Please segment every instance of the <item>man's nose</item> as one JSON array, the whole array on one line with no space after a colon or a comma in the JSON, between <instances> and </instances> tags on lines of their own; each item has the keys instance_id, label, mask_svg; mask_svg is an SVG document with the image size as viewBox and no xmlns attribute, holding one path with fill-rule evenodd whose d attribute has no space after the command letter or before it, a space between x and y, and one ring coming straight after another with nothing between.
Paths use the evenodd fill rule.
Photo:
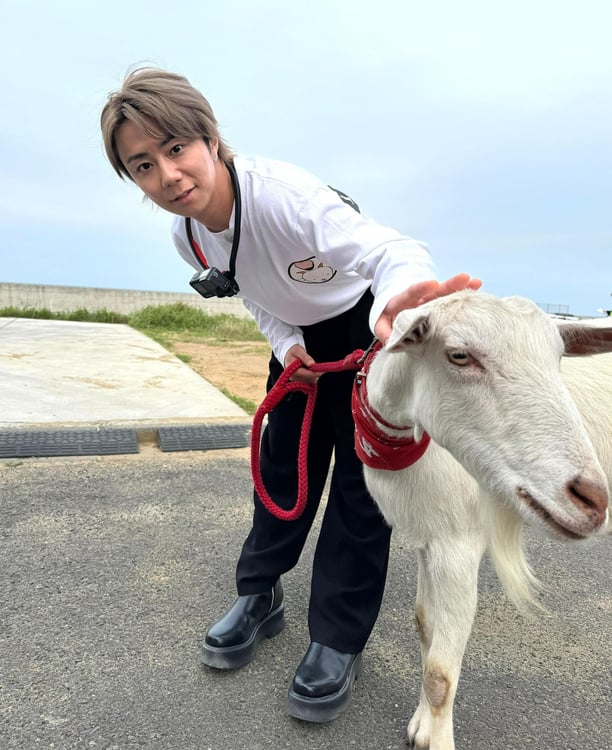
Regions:
<instances>
[{"instance_id":1,"label":"man's nose","mask_svg":"<svg viewBox=\"0 0 612 750\"><path fill-rule=\"evenodd\" d=\"M181 173L176 164L171 160L160 160L159 166L162 184L164 186L170 186L181 180Z\"/></svg>"}]
</instances>

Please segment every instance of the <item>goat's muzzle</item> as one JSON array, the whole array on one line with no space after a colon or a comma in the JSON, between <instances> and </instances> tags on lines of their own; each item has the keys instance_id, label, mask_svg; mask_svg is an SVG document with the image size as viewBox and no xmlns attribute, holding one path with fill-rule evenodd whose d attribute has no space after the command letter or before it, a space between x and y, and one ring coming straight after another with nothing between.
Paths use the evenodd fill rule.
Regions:
<instances>
[{"instance_id":1,"label":"goat's muzzle","mask_svg":"<svg viewBox=\"0 0 612 750\"><path fill-rule=\"evenodd\" d=\"M589 479L582 475L578 475L564 485L564 494L566 498L565 510L555 504L545 506L524 487L517 487L517 495L531 510L542 521L553 530L565 538L575 540L586 538L600 530L606 522L609 498L607 489L604 483L598 479ZM567 502L575 509L572 513L569 509Z\"/></svg>"},{"instance_id":2,"label":"goat's muzzle","mask_svg":"<svg viewBox=\"0 0 612 750\"><path fill-rule=\"evenodd\" d=\"M574 504L589 521L593 530L597 530L605 523L609 500L607 488L600 481L586 479L582 476L578 475L567 484L566 487L569 497Z\"/></svg>"}]
</instances>

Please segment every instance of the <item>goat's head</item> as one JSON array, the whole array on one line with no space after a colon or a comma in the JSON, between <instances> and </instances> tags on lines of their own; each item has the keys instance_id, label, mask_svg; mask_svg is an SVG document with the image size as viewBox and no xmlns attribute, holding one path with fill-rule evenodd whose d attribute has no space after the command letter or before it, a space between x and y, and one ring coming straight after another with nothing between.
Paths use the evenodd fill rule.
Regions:
<instances>
[{"instance_id":1,"label":"goat's head","mask_svg":"<svg viewBox=\"0 0 612 750\"><path fill-rule=\"evenodd\" d=\"M461 292L398 314L393 331L369 383L370 399L377 410L423 429L458 460L491 495L516 508L525 518L539 521L568 538L582 538L598 531L606 521L609 492L607 482L576 406L560 376L560 359L563 354L579 355L612 351L612 322L567 323L550 318L533 303L521 298L500 299L483 293Z\"/></svg>"}]
</instances>

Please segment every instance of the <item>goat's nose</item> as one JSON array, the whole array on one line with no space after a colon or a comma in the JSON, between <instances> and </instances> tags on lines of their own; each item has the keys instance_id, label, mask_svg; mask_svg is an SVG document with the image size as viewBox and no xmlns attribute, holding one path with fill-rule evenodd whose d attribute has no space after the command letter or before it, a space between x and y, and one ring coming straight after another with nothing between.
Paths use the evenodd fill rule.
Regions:
<instances>
[{"instance_id":1,"label":"goat's nose","mask_svg":"<svg viewBox=\"0 0 612 750\"><path fill-rule=\"evenodd\" d=\"M609 499L607 488L604 482L597 480L589 479L583 476L579 475L567 483L567 490L572 501L581 512L588 516L593 523L599 526L605 522Z\"/></svg>"}]
</instances>

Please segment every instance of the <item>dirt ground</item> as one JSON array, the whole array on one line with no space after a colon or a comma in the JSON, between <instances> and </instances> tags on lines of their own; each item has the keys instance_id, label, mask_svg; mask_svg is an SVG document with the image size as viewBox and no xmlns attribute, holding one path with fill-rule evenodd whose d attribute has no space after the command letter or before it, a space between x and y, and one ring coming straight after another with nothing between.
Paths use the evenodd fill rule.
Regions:
<instances>
[{"instance_id":1,"label":"dirt ground","mask_svg":"<svg viewBox=\"0 0 612 750\"><path fill-rule=\"evenodd\" d=\"M216 387L223 390L226 394L250 401L257 407L264 398L270 354L269 348L266 343L234 342L230 344L211 344L207 343L174 341L172 350L175 354L190 357L188 363L190 367Z\"/></svg>"}]
</instances>

